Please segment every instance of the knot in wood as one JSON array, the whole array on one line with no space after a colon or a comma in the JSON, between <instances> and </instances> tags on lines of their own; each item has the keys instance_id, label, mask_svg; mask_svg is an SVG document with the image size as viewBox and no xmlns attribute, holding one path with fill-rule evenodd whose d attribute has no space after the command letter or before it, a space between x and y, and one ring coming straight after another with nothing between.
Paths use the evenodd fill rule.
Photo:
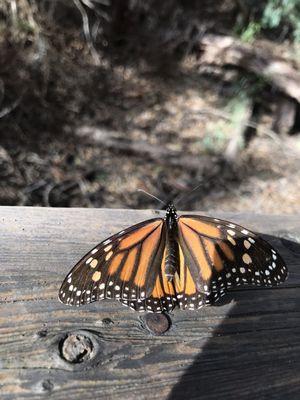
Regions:
<instances>
[{"instance_id":1,"label":"knot in wood","mask_svg":"<svg viewBox=\"0 0 300 400\"><path fill-rule=\"evenodd\" d=\"M114 324L113 320L112 320L109 318L105 318L101 321L102 323L102 324L107 326L112 325Z\"/></svg>"},{"instance_id":2,"label":"knot in wood","mask_svg":"<svg viewBox=\"0 0 300 400\"><path fill-rule=\"evenodd\" d=\"M52 391L54 387L54 385L51 380L47 379L45 380L41 383L42 389L42 391L47 392L52 392Z\"/></svg>"},{"instance_id":3,"label":"knot in wood","mask_svg":"<svg viewBox=\"0 0 300 400\"><path fill-rule=\"evenodd\" d=\"M69 333L63 340L61 347L61 356L67 361L75 364L85 362L90 360L94 355L94 346L92 340L88 337L81 333L75 334L77 333Z\"/></svg>"},{"instance_id":4,"label":"knot in wood","mask_svg":"<svg viewBox=\"0 0 300 400\"><path fill-rule=\"evenodd\" d=\"M158 314L155 313L151 314L147 314L145 317L145 324L147 328L152 334L156 335L160 335L166 332L170 328L171 324L170 318L165 314Z\"/></svg>"}]
</instances>

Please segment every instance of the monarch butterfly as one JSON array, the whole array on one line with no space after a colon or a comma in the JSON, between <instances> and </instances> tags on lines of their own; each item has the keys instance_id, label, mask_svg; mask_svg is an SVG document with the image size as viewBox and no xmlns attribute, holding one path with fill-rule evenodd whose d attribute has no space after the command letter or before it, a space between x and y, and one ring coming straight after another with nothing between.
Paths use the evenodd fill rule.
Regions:
<instances>
[{"instance_id":1,"label":"monarch butterfly","mask_svg":"<svg viewBox=\"0 0 300 400\"><path fill-rule=\"evenodd\" d=\"M215 302L230 288L242 285L252 285L273 286L285 281L287 274L287 269L281 256L265 241L254 233L240 226L224 220L196 215L183 215L178 217L175 207L171 201L167 206L165 218L154 218L130 227L114 235L97 245L80 260L66 277L59 292L59 299L65 304L78 306L106 298L117 299L125 305L135 310L156 312L169 311L178 306L182 309L197 309Z\"/></svg>"}]
</instances>

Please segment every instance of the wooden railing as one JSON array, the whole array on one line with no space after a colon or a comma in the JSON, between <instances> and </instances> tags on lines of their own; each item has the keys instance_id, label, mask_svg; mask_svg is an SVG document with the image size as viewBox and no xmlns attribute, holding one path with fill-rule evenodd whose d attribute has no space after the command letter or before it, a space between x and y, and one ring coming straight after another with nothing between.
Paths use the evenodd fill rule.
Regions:
<instances>
[{"instance_id":1,"label":"wooden railing","mask_svg":"<svg viewBox=\"0 0 300 400\"><path fill-rule=\"evenodd\" d=\"M194 311L182 311L175 309L170 315L170 327L164 334L158 335L155 326L162 322L122 306L119 302L106 300L78 308L67 307L59 302L57 296L60 285L67 272L79 258L104 238L134 223L156 216L158 212L129 210L28 208L22 207L0 207L0 398L5 399L38 399L48 398L57 400L120 399L300 399L300 216L265 216L246 214L218 214L262 234L283 256L290 272L289 279L281 286L269 289L255 288L232 290L218 305Z\"/></svg>"}]
</instances>

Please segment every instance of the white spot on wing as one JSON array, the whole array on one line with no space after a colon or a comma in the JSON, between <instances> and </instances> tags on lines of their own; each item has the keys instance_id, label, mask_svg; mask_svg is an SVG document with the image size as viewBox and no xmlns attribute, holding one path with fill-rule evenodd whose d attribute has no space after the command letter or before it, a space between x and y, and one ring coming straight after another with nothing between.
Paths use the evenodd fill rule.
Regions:
<instances>
[{"instance_id":1,"label":"white spot on wing","mask_svg":"<svg viewBox=\"0 0 300 400\"><path fill-rule=\"evenodd\" d=\"M242 257L244 263L246 264L250 264L252 261L251 256L250 258L249 254L245 253Z\"/></svg>"},{"instance_id":2,"label":"white spot on wing","mask_svg":"<svg viewBox=\"0 0 300 400\"><path fill-rule=\"evenodd\" d=\"M244 240L244 245L246 249L249 249L251 247L251 243L247 240Z\"/></svg>"},{"instance_id":3,"label":"white spot on wing","mask_svg":"<svg viewBox=\"0 0 300 400\"><path fill-rule=\"evenodd\" d=\"M231 244L235 246L236 245L236 241L229 235L228 234L227 239Z\"/></svg>"}]
</instances>

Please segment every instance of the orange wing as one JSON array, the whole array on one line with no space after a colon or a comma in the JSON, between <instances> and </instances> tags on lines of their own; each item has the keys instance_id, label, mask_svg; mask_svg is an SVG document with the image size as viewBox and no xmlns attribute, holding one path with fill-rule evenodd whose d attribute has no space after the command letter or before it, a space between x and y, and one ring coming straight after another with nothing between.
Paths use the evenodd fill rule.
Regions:
<instances>
[{"instance_id":1,"label":"orange wing","mask_svg":"<svg viewBox=\"0 0 300 400\"><path fill-rule=\"evenodd\" d=\"M148 299L135 301L128 301L125 299L119 300L125 305L137 311L159 312L172 310L177 305L183 309L196 309L213 302L213 295L206 290L199 290L196 285L197 279L194 279L191 273L191 263L188 263L187 258L181 244L178 243L179 247L179 252L178 269L174 276L173 280L169 282L166 277L165 271L166 249L160 267L160 271L156 279L155 285L151 294ZM185 239L190 240L189 245L193 244L191 236Z\"/></svg>"},{"instance_id":2,"label":"orange wing","mask_svg":"<svg viewBox=\"0 0 300 400\"><path fill-rule=\"evenodd\" d=\"M140 223L107 239L98 245L84 256L74 267L67 276L64 281L59 292L59 299L65 304L78 306L102 299L109 298L124 299L130 301L134 301L149 297L156 286L157 278L162 261L165 244L165 224L163 218L157 218Z\"/></svg>"},{"instance_id":3,"label":"orange wing","mask_svg":"<svg viewBox=\"0 0 300 400\"><path fill-rule=\"evenodd\" d=\"M169 282L166 277L165 272L166 249L165 248L158 273L156 274L156 278L154 287L148 298L144 299L145 300L140 299L136 301L128 301L125 299L120 300L124 305L128 306L132 309L143 312L143 311L154 312L170 311L178 304L176 294L176 289L173 282Z\"/></svg>"},{"instance_id":4,"label":"orange wing","mask_svg":"<svg viewBox=\"0 0 300 400\"><path fill-rule=\"evenodd\" d=\"M180 253L180 274L176 288L180 308L198 308L204 305L214 303L229 288L241 285L258 285L271 286L283 282L287 276L287 269L284 262L278 253L265 241L254 233L247 230L241 226L227 221L196 215L179 216L178 222Z\"/></svg>"},{"instance_id":5,"label":"orange wing","mask_svg":"<svg viewBox=\"0 0 300 400\"><path fill-rule=\"evenodd\" d=\"M166 311L170 311L177 305L184 310L185 308L194 309L199 308L206 304L207 295L198 291L197 290L195 283L191 275L190 270L187 266L181 246L179 244L179 251L178 270L175 274L173 279L170 283L165 276L165 253L162 261L160 271L156 279L155 285L150 297L144 300L132 301L130 302L123 299L119 301L137 311L159 312Z\"/></svg>"}]
</instances>

